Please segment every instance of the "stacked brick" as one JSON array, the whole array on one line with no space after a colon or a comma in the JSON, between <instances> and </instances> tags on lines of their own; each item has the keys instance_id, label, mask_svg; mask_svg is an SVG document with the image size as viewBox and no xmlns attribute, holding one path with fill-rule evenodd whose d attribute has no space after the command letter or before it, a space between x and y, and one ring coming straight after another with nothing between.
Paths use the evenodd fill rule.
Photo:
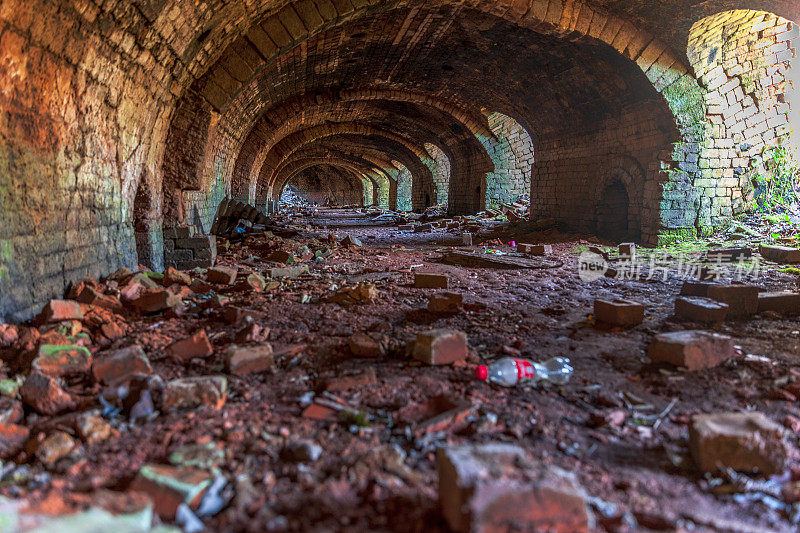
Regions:
<instances>
[{"instance_id":1,"label":"stacked brick","mask_svg":"<svg viewBox=\"0 0 800 533\"><path fill-rule=\"evenodd\" d=\"M425 147L431 158L424 160L432 172L436 193L436 199L430 203L435 204L447 205L448 200L450 181L450 163L448 158L442 150L434 144L426 142Z\"/></svg>"},{"instance_id":2,"label":"stacked brick","mask_svg":"<svg viewBox=\"0 0 800 533\"><path fill-rule=\"evenodd\" d=\"M179 226L181 227L166 228L163 232L164 237L165 265L182 270L187 270L195 268L206 268L214 265L217 253L216 246L216 237L212 235L200 235L195 233L195 228L191 226Z\"/></svg>"}]
</instances>

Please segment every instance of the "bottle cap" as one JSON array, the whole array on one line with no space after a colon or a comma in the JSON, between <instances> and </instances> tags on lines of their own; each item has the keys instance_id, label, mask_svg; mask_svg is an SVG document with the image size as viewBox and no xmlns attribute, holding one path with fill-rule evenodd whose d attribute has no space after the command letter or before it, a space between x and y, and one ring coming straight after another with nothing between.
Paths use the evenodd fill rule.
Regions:
<instances>
[{"instance_id":1,"label":"bottle cap","mask_svg":"<svg viewBox=\"0 0 800 533\"><path fill-rule=\"evenodd\" d=\"M484 381L488 379L488 367L485 365L481 365L477 366L475 371L475 375L478 380L480 380Z\"/></svg>"}]
</instances>

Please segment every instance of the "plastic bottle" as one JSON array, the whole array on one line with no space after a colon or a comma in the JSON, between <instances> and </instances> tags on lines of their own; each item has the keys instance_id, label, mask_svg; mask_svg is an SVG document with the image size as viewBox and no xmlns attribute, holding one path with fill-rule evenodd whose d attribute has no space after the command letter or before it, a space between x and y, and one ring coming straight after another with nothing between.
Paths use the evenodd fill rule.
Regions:
<instances>
[{"instance_id":1,"label":"plastic bottle","mask_svg":"<svg viewBox=\"0 0 800 533\"><path fill-rule=\"evenodd\" d=\"M573 370L569 359L564 357L555 357L542 362L533 362L525 359L507 358L500 359L488 366L479 364L475 372L477 379L494 383L502 386L511 387L524 383L534 384L540 381L548 381L558 384L563 384L568 382Z\"/></svg>"}]
</instances>

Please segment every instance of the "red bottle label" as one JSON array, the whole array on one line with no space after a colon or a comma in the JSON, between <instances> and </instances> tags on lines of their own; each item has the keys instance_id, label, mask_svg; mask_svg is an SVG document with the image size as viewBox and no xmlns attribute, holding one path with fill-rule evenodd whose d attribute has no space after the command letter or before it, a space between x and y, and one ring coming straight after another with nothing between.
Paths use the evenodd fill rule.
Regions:
<instances>
[{"instance_id":1,"label":"red bottle label","mask_svg":"<svg viewBox=\"0 0 800 533\"><path fill-rule=\"evenodd\" d=\"M517 369L517 374L518 380L526 379L530 379L534 377L535 371L532 363L523 359L514 359Z\"/></svg>"}]
</instances>

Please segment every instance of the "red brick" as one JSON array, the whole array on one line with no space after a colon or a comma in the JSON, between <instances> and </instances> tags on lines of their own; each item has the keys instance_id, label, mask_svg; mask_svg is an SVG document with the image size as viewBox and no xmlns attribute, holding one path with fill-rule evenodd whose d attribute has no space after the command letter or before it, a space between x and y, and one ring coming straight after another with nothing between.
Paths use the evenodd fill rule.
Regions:
<instances>
[{"instance_id":1,"label":"red brick","mask_svg":"<svg viewBox=\"0 0 800 533\"><path fill-rule=\"evenodd\" d=\"M207 281L211 283L230 285L235 282L238 271L236 268L220 266L208 269L206 277Z\"/></svg>"},{"instance_id":2,"label":"red brick","mask_svg":"<svg viewBox=\"0 0 800 533\"><path fill-rule=\"evenodd\" d=\"M371 358L384 356L387 349L388 340L383 336L378 334L362 333L357 333L348 338L348 346L353 355L360 357Z\"/></svg>"},{"instance_id":3,"label":"red brick","mask_svg":"<svg viewBox=\"0 0 800 533\"><path fill-rule=\"evenodd\" d=\"M789 447L784 438L785 434L783 427L757 412L741 412L737 413L703 414L692 417L689 430L689 448L696 465L704 472L717 472L722 466L744 472L756 471L763 475L770 475L784 472L789 454Z\"/></svg>"},{"instance_id":4,"label":"red brick","mask_svg":"<svg viewBox=\"0 0 800 533\"><path fill-rule=\"evenodd\" d=\"M190 275L184 272L178 270L173 267L167 267L164 273L164 282L166 286L177 284L187 286L191 285L192 279Z\"/></svg>"},{"instance_id":5,"label":"red brick","mask_svg":"<svg viewBox=\"0 0 800 533\"><path fill-rule=\"evenodd\" d=\"M46 415L54 415L67 410L72 409L76 406L75 402L70 395L63 390L56 380L42 374L36 373L31 373L20 388L20 395L24 403L40 413Z\"/></svg>"},{"instance_id":6,"label":"red brick","mask_svg":"<svg viewBox=\"0 0 800 533\"><path fill-rule=\"evenodd\" d=\"M522 449L510 444L484 444L438 449L437 462L439 482L439 500L445 519L452 530L457 532L542 531L565 533L589 532L594 529L594 518L586 503L586 496L573 474L549 465L531 466Z\"/></svg>"},{"instance_id":7,"label":"red brick","mask_svg":"<svg viewBox=\"0 0 800 533\"><path fill-rule=\"evenodd\" d=\"M542 255L551 254L553 250L552 245L542 244L527 244L521 243L517 245L517 251L523 253L540 256Z\"/></svg>"},{"instance_id":8,"label":"red brick","mask_svg":"<svg viewBox=\"0 0 800 533\"><path fill-rule=\"evenodd\" d=\"M122 303L116 297L109 295L105 295L91 287L85 286L78 295L77 300L80 303L106 308L114 312L119 313L123 311Z\"/></svg>"},{"instance_id":9,"label":"red brick","mask_svg":"<svg viewBox=\"0 0 800 533\"><path fill-rule=\"evenodd\" d=\"M108 353L99 355L92 366L92 371L96 380L107 385L116 385L124 383L136 375L149 375L153 371L149 361L141 347L137 344Z\"/></svg>"},{"instance_id":10,"label":"red brick","mask_svg":"<svg viewBox=\"0 0 800 533\"><path fill-rule=\"evenodd\" d=\"M761 256L766 259L779 263L800 263L800 249L794 247L780 246L770 246L761 244L759 249Z\"/></svg>"},{"instance_id":11,"label":"red brick","mask_svg":"<svg viewBox=\"0 0 800 533\"><path fill-rule=\"evenodd\" d=\"M222 376L201 376L178 379L168 382L164 388L162 401L164 409L189 409L206 406L219 410L224 406L227 394L227 379Z\"/></svg>"},{"instance_id":12,"label":"red brick","mask_svg":"<svg viewBox=\"0 0 800 533\"><path fill-rule=\"evenodd\" d=\"M680 295L687 296L708 297L708 292L710 287L718 285L719 284L709 281L686 281L682 286Z\"/></svg>"},{"instance_id":13,"label":"red brick","mask_svg":"<svg viewBox=\"0 0 800 533\"><path fill-rule=\"evenodd\" d=\"M708 288L707 296L715 300L725 303L729 306L728 315L729 318L745 317L755 314L758 310L758 298L759 290L756 286L740 284L733 284L729 285L713 285Z\"/></svg>"},{"instance_id":14,"label":"red brick","mask_svg":"<svg viewBox=\"0 0 800 533\"><path fill-rule=\"evenodd\" d=\"M143 314L157 313L174 307L181 304L181 298L166 289L147 289L142 292L138 298L132 302L137 311Z\"/></svg>"},{"instance_id":15,"label":"red brick","mask_svg":"<svg viewBox=\"0 0 800 533\"><path fill-rule=\"evenodd\" d=\"M653 362L663 362L693 370L712 368L737 355L732 338L724 335L703 331L691 330L660 334L654 338L648 349L648 355Z\"/></svg>"},{"instance_id":16,"label":"red brick","mask_svg":"<svg viewBox=\"0 0 800 533\"><path fill-rule=\"evenodd\" d=\"M675 303L675 314L677 317L696 322L723 322L727 316L728 310L728 305L709 298L699 297L688 297L684 296L676 298Z\"/></svg>"},{"instance_id":17,"label":"red brick","mask_svg":"<svg viewBox=\"0 0 800 533\"><path fill-rule=\"evenodd\" d=\"M456 293L448 292L446 293L432 295L429 299L427 310L433 313L453 314L461 311L463 304L463 295Z\"/></svg>"},{"instance_id":18,"label":"red brick","mask_svg":"<svg viewBox=\"0 0 800 533\"><path fill-rule=\"evenodd\" d=\"M630 300L618 299L611 301L597 299L594 303L594 317L596 321L611 325L624 327L633 326L643 323L645 306L644 305Z\"/></svg>"},{"instance_id":19,"label":"red brick","mask_svg":"<svg viewBox=\"0 0 800 533\"><path fill-rule=\"evenodd\" d=\"M44 308L42 312L42 317L45 322L56 322L72 320L83 320L84 316L81 306L78 302L71 300L51 300Z\"/></svg>"},{"instance_id":20,"label":"red brick","mask_svg":"<svg viewBox=\"0 0 800 533\"><path fill-rule=\"evenodd\" d=\"M443 329L437 329L418 334L413 349L413 356L418 360L433 365L443 365L465 360L469 354L467 335L460 331Z\"/></svg>"},{"instance_id":21,"label":"red brick","mask_svg":"<svg viewBox=\"0 0 800 533\"><path fill-rule=\"evenodd\" d=\"M164 520L173 520L178 507L184 502L192 509L196 509L205 492L211 484L213 479L210 474L201 470L149 464L141 468L131 485L130 490L148 494L154 505L155 512Z\"/></svg>"},{"instance_id":22,"label":"red brick","mask_svg":"<svg viewBox=\"0 0 800 533\"><path fill-rule=\"evenodd\" d=\"M232 374L242 376L265 372L274 368L274 359L272 346L268 343L264 343L259 345L247 347L230 346L227 350L225 355L227 371Z\"/></svg>"},{"instance_id":23,"label":"red brick","mask_svg":"<svg viewBox=\"0 0 800 533\"><path fill-rule=\"evenodd\" d=\"M32 363L32 370L53 377L75 376L89 371L92 364L92 356L88 349L82 346L70 345L52 345L44 344L39 347L37 358Z\"/></svg>"},{"instance_id":24,"label":"red brick","mask_svg":"<svg viewBox=\"0 0 800 533\"><path fill-rule=\"evenodd\" d=\"M758 312L772 311L787 316L794 316L800 314L800 293L788 291L782 291L778 292L760 293L758 297Z\"/></svg>"},{"instance_id":25,"label":"red brick","mask_svg":"<svg viewBox=\"0 0 800 533\"><path fill-rule=\"evenodd\" d=\"M29 430L27 427L14 424L8 424L0 423L0 459L7 459L13 456L22 450L29 437Z\"/></svg>"},{"instance_id":26,"label":"red brick","mask_svg":"<svg viewBox=\"0 0 800 533\"><path fill-rule=\"evenodd\" d=\"M423 272L414 272L414 288L427 288L444 289L448 288L448 280L447 275Z\"/></svg>"},{"instance_id":27,"label":"red brick","mask_svg":"<svg viewBox=\"0 0 800 533\"><path fill-rule=\"evenodd\" d=\"M207 357L213 354L213 348L206 334L205 330L200 330L190 337L174 342L165 349L169 356L178 361L188 361L194 358L202 358Z\"/></svg>"}]
</instances>

